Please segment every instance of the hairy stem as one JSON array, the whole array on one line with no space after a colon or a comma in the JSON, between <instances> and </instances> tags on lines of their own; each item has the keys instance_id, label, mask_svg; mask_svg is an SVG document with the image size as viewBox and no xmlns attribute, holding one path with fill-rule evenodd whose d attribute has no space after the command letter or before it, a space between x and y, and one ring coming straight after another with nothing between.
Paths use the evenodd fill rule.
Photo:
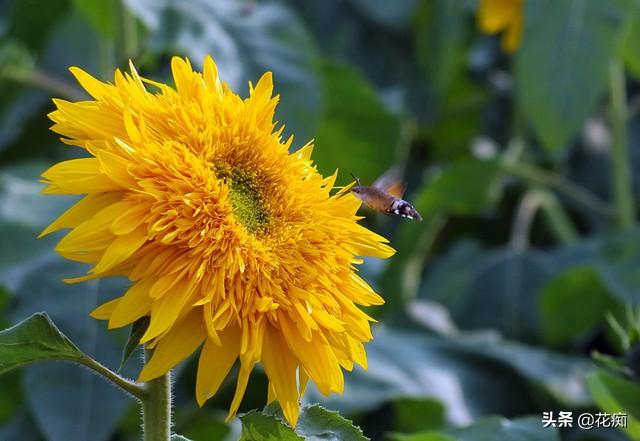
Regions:
<instances>
[{"instance_id":1,"label":"hairy stem","mask_svg":"<svg viewBox=\"0 0 640 441\"><path fill-rule=\"evenodd\" d=\"M126 392L138 399L143 400L145 396L145 390L142 385L122 377L90 357L86 357L78 362L93 370L107 379L115 385Z\"/></svg>"},{"instance_id":2,"label":"hairy stem","mask_svg":"<svg viewBox=\"0 0 640 441\"><path fill-rule=\"evenodd\" d=\"M144 437L144 441L169 441L171 432L171 388L170 371L165 375L150 381L146 385L146 394L142 402L142 413Z\"/></svg>"}]
</instances>

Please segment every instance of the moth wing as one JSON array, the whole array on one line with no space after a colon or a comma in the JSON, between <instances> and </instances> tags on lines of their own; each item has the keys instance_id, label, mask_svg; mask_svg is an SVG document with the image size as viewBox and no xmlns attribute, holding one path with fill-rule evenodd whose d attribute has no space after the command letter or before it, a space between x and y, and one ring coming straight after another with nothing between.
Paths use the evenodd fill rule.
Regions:
<instances>
[{"instance_id":1,"label":"moth wing","mask_svg":"<svg viewBox=\"0 0 640 441\"><path fill-rule=\"evenodd\" d=\"M402 180L402 169L397 165L391 167L376 180L372 185L372 187L376 188L386 193L398 198L402 198L406 189L406 186Z\"/></svg>"},{"instance_id":2,"label":"moth wing","mask_svg":"<svg viewBox=\"0 0 640 441\"><path fill-rule=\"evenodd\" d=\"M406 185L402 182L396 182L385 189L386 192L391 195L398 198L402 198L406 190Z\"/></svg>"}]
</instances>

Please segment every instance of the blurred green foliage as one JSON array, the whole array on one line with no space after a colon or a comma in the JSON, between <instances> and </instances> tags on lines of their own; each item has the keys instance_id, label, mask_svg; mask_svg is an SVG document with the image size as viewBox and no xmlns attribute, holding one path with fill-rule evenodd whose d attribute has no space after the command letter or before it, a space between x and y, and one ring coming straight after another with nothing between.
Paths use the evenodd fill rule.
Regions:
<instances>
[{"instance_id":1,"label":"blurred green foliage","mask_svg":"<svg viewBox=\"0 0 640 441\"><path fill-rule=\"evenodd\" d=\"M354 421L370 439L426 441L532 440L599 441L640 440L638 337L621 338L627 310L640 301L640 229L635 225L640 176L640 5L634 0L524 0L524 34L520 48L511 58L500 51L499 37L483 35L475 27L476 0L328 0L324 1L138 0L0 0L0 321L4 327L44 310L80 350L115 370L120 364L128 332L112 333L87 315L96 305L123 292L126 282L117 279L69 286L62 279L84 273L83 266L64 262L53 253L56 237L37 240L37 234L74 200L41 196L38 175L52 162L81 154L59 143L48 129L52 98L85 99L66 69L75 64L104 80L111 80L114 66L126 69L130 58L145 77L168 80L168 61L173 54L188 56L197 66L208 53L216 59L222 78L243 95L264 71L273 71L280 102L277 117L298 147L315 138L314 160L325 175L340 170L340 186L354 173L368 185L393 164L401 168L409 187L406 196L426 218L421 224L364 211L368 226L389 238L398 252L389 262L366 261L361 273L388 300L386 306L370 310L380 321L368 346L369 370L348 373L344 395L323 397L312 386L305 397L306 404L318 402ZM45 363L0 376L0 440L130 441L140 437L136 403L88 371L68 363ZM223 420L234 389L232 377L202 410L196 406L193 394L195 366L192 360L176 369L175 430L194 441L249 439L362 439L362 434L343 418L320 407L305 407L297 435L279 421L277 408L251 413L227 425ZM582 411L627 412L630 422L627 431L542 428L542 411ZM259 371L253 376L241 411L262 408L266 399L266 379ZM135 352L123 371L134 378L140 368L140 353ZM630 208L632 225L623 218Z\"/></svg>"}]
</instances>

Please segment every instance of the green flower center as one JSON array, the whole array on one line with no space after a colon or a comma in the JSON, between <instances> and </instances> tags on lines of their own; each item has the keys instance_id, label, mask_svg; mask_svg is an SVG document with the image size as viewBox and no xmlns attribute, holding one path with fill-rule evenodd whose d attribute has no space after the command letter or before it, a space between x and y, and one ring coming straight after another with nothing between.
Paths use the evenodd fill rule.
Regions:
<instances>
[{"instance_id":1,"label":"green flower center","mask_svg":"<svg viewBox=\"0 0 640 441\"><path fill-rule=\"evenodd\" d=\"M255 234L264 232L268 225L270 216L266 202L260 190L258 177L256 173L225 166L219 166L215 168L218 177L225 179L229 187L229 199L231 203L234 216L238 222L244 226L249 232Z\"/></svg>"}]
</instances>

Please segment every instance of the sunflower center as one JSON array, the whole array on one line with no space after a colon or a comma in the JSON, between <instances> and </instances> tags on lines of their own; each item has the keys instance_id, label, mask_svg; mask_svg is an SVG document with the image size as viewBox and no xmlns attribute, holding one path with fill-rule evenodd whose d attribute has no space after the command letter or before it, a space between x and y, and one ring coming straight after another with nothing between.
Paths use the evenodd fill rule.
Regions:
<instances>
[{"instance_id":1,"label":"sunflower center","mask_svg":"<svg viewBox=\"0 0 640 441\"><path fill-rule=\"evenodd\" d=\"M226 166L216 166L216 173L219 177L226 180L229 188L229 197L235 218L240 223L251 233L255 234L264 232L268 226L269 218L269 214L266 202L259 187L256 173Z\"/></svg>"}]
</instances>

